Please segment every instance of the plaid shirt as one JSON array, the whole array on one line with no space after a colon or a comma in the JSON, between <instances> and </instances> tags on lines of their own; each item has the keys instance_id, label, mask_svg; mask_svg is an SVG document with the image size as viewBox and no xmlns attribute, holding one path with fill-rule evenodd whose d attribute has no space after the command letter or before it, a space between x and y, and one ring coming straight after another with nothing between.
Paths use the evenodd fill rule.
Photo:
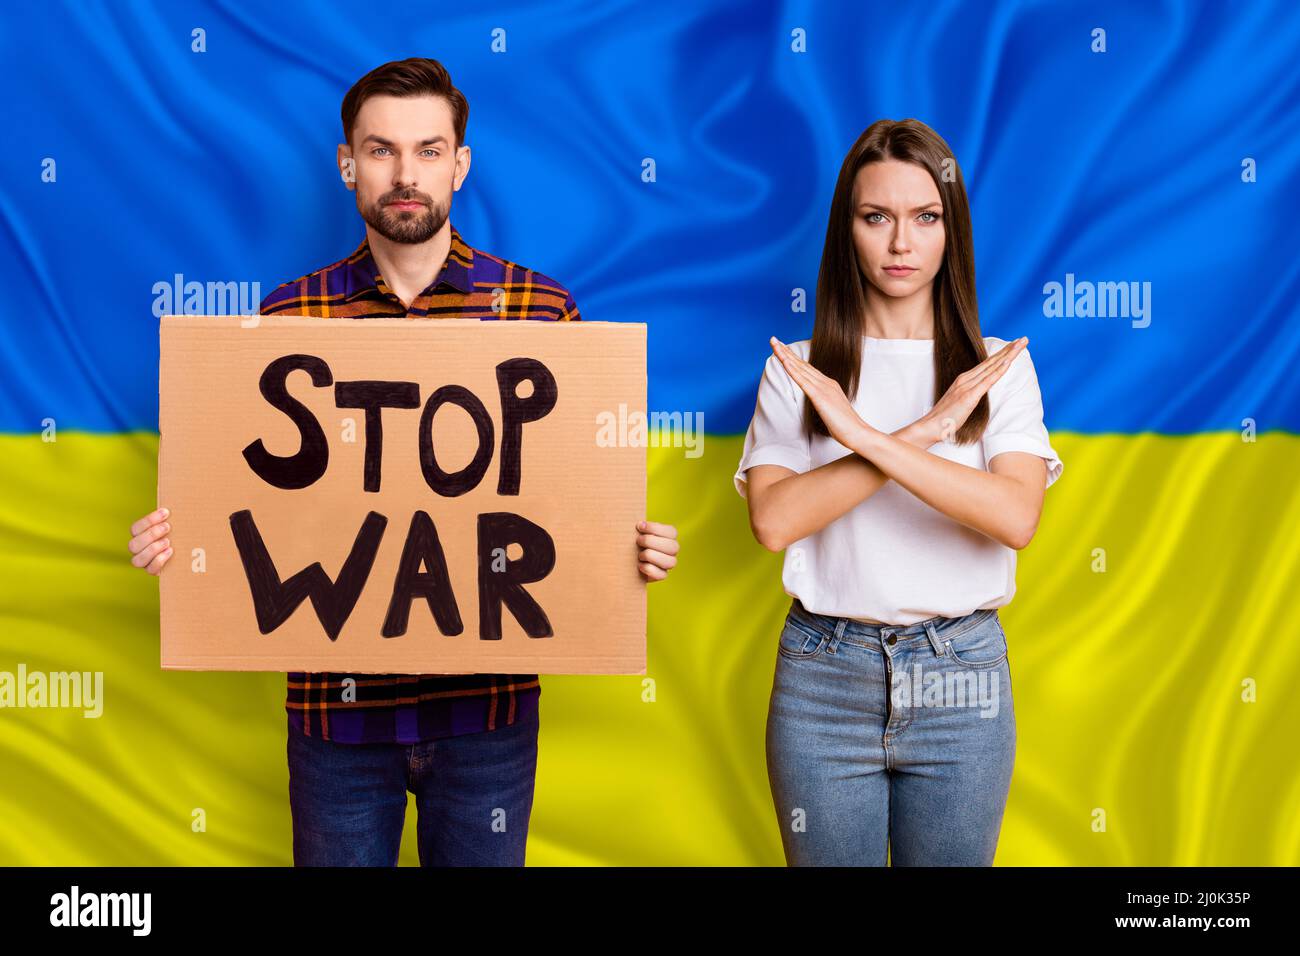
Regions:
<instances>
[{"instance_id":1,"label":"plaid shirt","mask_svg":"<svg viewBox=\"0 0 1300 956\"><path fill-rule=\"evenodd\" d=\"M398 675L289 672L286 709L291 726L301 733L343 743L408 743L494 729L530 717L537 711L540 693L538 675ZM365 239L349 257L273 289L261 303L260 313L339 318L406 317L412 319L443 318L581 320L572 295L550 277L468 246L453 225L449 254L438 277L406 307L386 285ZM355 679L355 702L341 700L344 679Z\"/></svg>"}]
</instances>

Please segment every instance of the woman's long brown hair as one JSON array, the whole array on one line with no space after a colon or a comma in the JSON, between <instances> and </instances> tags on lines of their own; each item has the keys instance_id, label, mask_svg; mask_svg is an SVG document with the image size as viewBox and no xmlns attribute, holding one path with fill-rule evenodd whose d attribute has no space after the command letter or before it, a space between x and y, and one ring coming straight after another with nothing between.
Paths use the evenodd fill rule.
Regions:
<instances>
[{"instance_id":1,"label":"woman's long brown hair","mask_svg":"<svg viewBox=\"0 0 1300 956\"><path fill-rule=\"evenodd\" d=\"M978 318L972 233L968 201L959 166L945 141L932 128L912 118L899 121L879 120L865 130L844 158L832 200L817 284L814 327L808 361L822 373L837 381L851 400L856 396L862 356L866 294L853 240L853 186L858 171L869 163L891 159L913 163L927 169L940 194L946 233L943 261L934 281L934 323L935 403L942 397L958 375L987 358ZM952 439L958 444L967 444L982 435L990 412L986 393ZM805 397L805 423L815 434L828 435L827 427Z\"/></svg>"}]
</instances>

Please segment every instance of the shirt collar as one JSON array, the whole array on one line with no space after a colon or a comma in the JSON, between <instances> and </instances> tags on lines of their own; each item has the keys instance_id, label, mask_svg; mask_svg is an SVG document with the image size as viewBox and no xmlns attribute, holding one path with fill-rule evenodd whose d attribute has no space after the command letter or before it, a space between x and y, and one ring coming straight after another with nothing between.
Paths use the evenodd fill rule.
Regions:
<instances>
[{"instance_id":1,"label":"shirt collar","mask_svg":"<svg viewBox=\"0 0 1300 956\"><path fill-rule=\"evenodd\" d=\"M452 225L449 251L440 273L430 287L435 288L444 282L464 294L468 294L473 290L472 273L475 251L465 241L457 229ZM384 293L391 293L372 255L367 235L349 258L349 297L369 289L377 289Z\"/></svg>"}]
</instances>

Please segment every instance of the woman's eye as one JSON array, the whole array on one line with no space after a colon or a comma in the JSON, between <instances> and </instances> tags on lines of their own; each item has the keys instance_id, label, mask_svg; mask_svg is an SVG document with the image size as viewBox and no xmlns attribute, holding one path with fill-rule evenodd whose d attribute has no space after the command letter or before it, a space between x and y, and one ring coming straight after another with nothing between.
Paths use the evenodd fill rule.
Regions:
<instances>
[{"instance_id":1,"label":"woman's eye","mask_svg":"<svg viewBox=\"0 0 1300 956\"><path fill-rule=\"evenodd\" d=\"M874 217L883 215L877 212L873 212L864 217L867 222L873 222L873 217Z\"/></svg>"},{"instance_id":2,"label":"woman's eye","mask_svg":"<svg viewBox=\"0 0 1300 956\"><path fill-rule=\"evenodd\" d=\"M937 222L940 218L939 214L931 211L927 211L920 214L924 216L929 216L933 217L929 222Z\"/></svg>"}]
</instances>

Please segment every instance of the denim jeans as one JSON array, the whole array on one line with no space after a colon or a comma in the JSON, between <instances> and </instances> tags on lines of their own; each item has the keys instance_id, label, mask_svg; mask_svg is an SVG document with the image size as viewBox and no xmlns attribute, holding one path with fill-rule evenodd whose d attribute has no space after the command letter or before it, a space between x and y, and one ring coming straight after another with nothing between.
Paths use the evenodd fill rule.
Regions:
<instances>
[{"instance_id":1,"label":"denim jeans","mask_svg":"<svg viewBox=\"0 0 1300 956\"><path fill-rule=\"evenodd\" d=\"M533 799L537 753L538 716L491 730L411 744L387 743L349 744L309 737L289 726L287 748L294 862L298 866L396 866L409 791L416 797L418 854L422 866L522 866Z\"/></svg>"},{"instance_id":2,"label":"denim jeans","mask_svg":"<svg viewBox=\"0 0 1300 956\"><path fill-rule=\"evenodd\" d=\"M781 631L766 730L768 773L788 865L894 865L991 866L1015 763L1016 731L1006 639L996 609L982 609L958 618L935 617L910 626L874 625L807 612L796 598Z\"/></svg>"}]
</instances>

